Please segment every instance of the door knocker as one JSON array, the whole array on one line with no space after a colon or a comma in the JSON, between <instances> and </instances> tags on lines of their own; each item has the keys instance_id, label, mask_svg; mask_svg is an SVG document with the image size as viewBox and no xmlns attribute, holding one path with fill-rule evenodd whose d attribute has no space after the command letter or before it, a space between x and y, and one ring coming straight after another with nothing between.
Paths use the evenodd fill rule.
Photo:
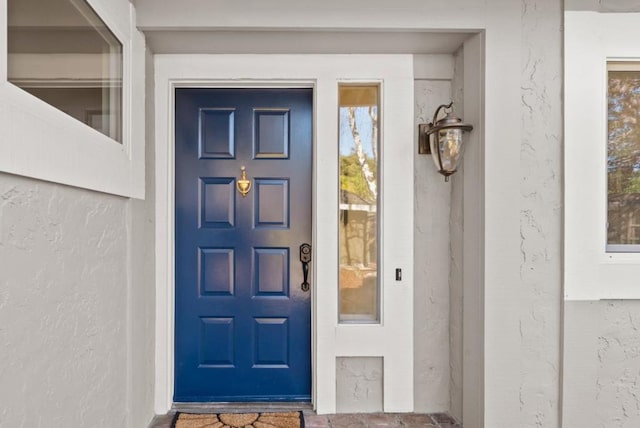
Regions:
<instances>
[{"instance_id":1,"label":"door knocker","mask_svg":"<svg viewBox=\"0 0 640 428\"><path fill-rule=\"evenodd\" d=\"M241 166L241 177L237 182L237 190L241 193L242 197L244 197L250 192L252 185L251 180L247 179L245 166Z\"/></svg>"}]
</instances>

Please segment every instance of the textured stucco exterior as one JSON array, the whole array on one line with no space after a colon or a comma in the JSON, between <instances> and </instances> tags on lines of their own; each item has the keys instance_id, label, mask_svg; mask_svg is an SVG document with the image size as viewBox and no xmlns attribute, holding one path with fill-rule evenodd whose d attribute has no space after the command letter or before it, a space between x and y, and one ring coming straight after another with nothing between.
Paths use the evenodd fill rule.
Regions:
<instances>
[{"instance_id":1,"label":"textured stucco exterior","mask_svg":"<svg viewBox=\"0 0 640 428\"><path fill-rule=\"evenodd\" d=\"M0 425L21 427L56 426L126 426L127 366L127 201L121 198L9 175L0 174L0 258L2 265L0 276L0 383Z\"/></svg>"},{"instance_id":2,"label":"textured stucco exterior","mask_svg":"<svg viewBox=\"0 0 640 428\"><path fill-rule=\"evenodd\" d=\"M449 408L449 386L450 382L449 353L449 227L450 186L437 171L430 155L416 155L414 169L415 180L414 203L415 222L414 257L415 280L414 295L414 366L415 410L422 412L446 412ZM416 80L414 84L415 119L417 124L430 122L437 107L451 98L451 80Z\"/></svg>"},{"instance_id":3,"label":"textured stucco exterior","mask_svg":"<svg viewBox=\"0 0 640 428\"><path fill-rule=\"evenodd\" d=\"M640 302L636 300L612 300L608 301L566 301L565 306L565 337L563 426L567 427L630 428L640 426Z\"/></svg>"},{"instance_id":4,"label":"textured stucco exterior","mask_svg":"<svg viewBox=\"0 0 640 428\"><path fill-rule=\"evenodd\" d=\"M370 413L383 411L383 357L338 357L336 361L336 413Z\"/></svg>"},{"instance_id":5,"label":"textured stucco exterior","mask_svg":"<svg viewBox=\"0 0 640 428\"><path fill-rule=\"evenodd\" d=\"M131 427L145 427L153 416L155 348L155 212L155 196L152 190L155 184L154 167L155 163L154 140L154 129L152 121L147 121L146 125L146 138L145 155L146 163L145 178L146 196L144 200L131 199L129 209L128 237L129 241L129 269L131 273L129 284L129 352L127 357L129 373L129 394L126 412L130 415ZM147 96L145 102L146 116L152 118L154 113L153 78L153 57L150 51L146 51L146 78Z\"/></svg>"},{"instance_id":6,"label":"textured stucco exterior","mask_svg":"<svg viewBox=\"0 0 640 428\"><path fill-rule=\"evenodd\" d=\"M146 203L75 188L0 173L0 349L0 426L145 427L152 417L153 341L153 290L149 273L149 215L145 213Z\"/></svg>"},{"instance_id":7,"label":"textured stucco exterior","mask_svg":"<svg viewBox=\"0 0 640 428\"><path fill-rule=\"evenodd\" d=\"M611 13L640 12L640 3L636 0L565 0L565 10L586 10Z\"/></svg>"},{"instance_id":8,"label":"textured stucco exterior","mask_svg":"<svg viewBox=\"0 0 640 428\"><path fill-rule=\"evenodd\" d=\"M515 285L518 298L520 347L513 357L520 360L520 386L518 391L520 427L559 427L560 371L560 330L562 291L561 283L562 149L562 53L561 45L562 7L560 2L524 0L522 4L522 54L520 58L521 74L521 109L522 131L520 146L520 198L518 202L520 223L520 248L519 283Z\"/></svg>"}]
</instances>

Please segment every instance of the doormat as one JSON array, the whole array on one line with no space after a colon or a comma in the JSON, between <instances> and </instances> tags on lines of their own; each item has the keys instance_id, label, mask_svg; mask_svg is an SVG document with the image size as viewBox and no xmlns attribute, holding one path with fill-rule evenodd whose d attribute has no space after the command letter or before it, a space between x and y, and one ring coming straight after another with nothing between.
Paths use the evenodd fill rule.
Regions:
<instances>
[{"instance_id":1,"label":"doormat","mask_svg":"<svg viewBox=\"0 0 640 428\"><path fill-rule=\"evenodd\" d=\"M304 420L302 412L298 412L275 413L233 413L201 414L177 413L171 428L304 428Z\"/></svg>"}]
</instances>

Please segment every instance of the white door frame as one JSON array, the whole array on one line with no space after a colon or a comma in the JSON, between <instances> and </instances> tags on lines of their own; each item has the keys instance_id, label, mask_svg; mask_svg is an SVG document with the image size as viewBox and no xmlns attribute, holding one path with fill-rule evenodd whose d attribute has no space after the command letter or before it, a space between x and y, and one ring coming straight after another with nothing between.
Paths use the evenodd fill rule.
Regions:
<instances>
[{"instance_id":1,"label":"white door frame","mask_svg":"<svg viewBox=\"0 0 640 428\"><path fill-rule=\"evenodd\" d=\"M174 374L174 161L173 95L175 87L312 87L314 91L313 202L312 319L312 400L317 413L334 413L336 405L335 356L378 356L384 358L384 411L413 411L413 155L413 61L411 55L155 55L155 145L156 245L156 313L155 412L165 414L173 404ZM390 190L383 194L381 218L387 219L382 234L381 296L383 308L380 325L339 325L338 320L338 174L337 83L347 81L375 81L381 83L383 114L380 136L388 135L388 144L384 145L381 181ZM403 283L394 283L392 267L403 268Z\"/></svg>"}]
</instances>

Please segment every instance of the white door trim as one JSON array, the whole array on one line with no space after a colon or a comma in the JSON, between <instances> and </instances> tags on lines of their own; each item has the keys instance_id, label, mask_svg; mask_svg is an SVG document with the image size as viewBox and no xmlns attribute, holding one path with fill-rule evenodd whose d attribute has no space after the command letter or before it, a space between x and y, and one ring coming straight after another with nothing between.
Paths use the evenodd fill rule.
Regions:
<instances>
[{"instance_id":1,"label":"white door trim","mask_svg":"<svg viewBox=\"0 0 640 428\"><path fill-rule=\"evenodd\" d=\"M165 414L173 404L174 268L174 163L173 92L177 86L221 86L314 87L313 221L312 302L312 393L314 406L319 413L334 413L336 404L335 356L380 356L384 358L384 411L413 411L413 205L413 63L411 55L155 55L155 98L156 168L155 175L156 213L156 309L155 412ZM337 82L359 80L383 82L383 115L382 133L388 134L388 158L395 162L383 162L383 177L393 187L384 195L382 216L389 220L383 232L383 262L389 269L382 269L383 320L379 325L337 325L338 230L338 177ZM403 284L393 283L391 266L403 268ZM402 185L395 186L394 180L399 180Z\"/></svg>"},{"instance_id":2,"label":"white door trim","mask_svg":"<svg viewBox=\"0 0 640 428\"><path fill-rule=\"evenodd\" d=\"M221 80L192 78L188 79L170 78L165 81L163 94L158 93L158 85L156 85L156 99L166 98L166 108L157 103L155 122L156 126L156 249L156 378L155 409L157 414L165 414L173 404L174 369L175 287L175 253L174 248L175 228L175 149L173 112L175 108L174 97L175 89L181 87L231 87L246 88L251 87L282 88L314 88L315 81L293 81ZM161 127L166 132L160 132Z\"/></svg>"}]
</instances>

